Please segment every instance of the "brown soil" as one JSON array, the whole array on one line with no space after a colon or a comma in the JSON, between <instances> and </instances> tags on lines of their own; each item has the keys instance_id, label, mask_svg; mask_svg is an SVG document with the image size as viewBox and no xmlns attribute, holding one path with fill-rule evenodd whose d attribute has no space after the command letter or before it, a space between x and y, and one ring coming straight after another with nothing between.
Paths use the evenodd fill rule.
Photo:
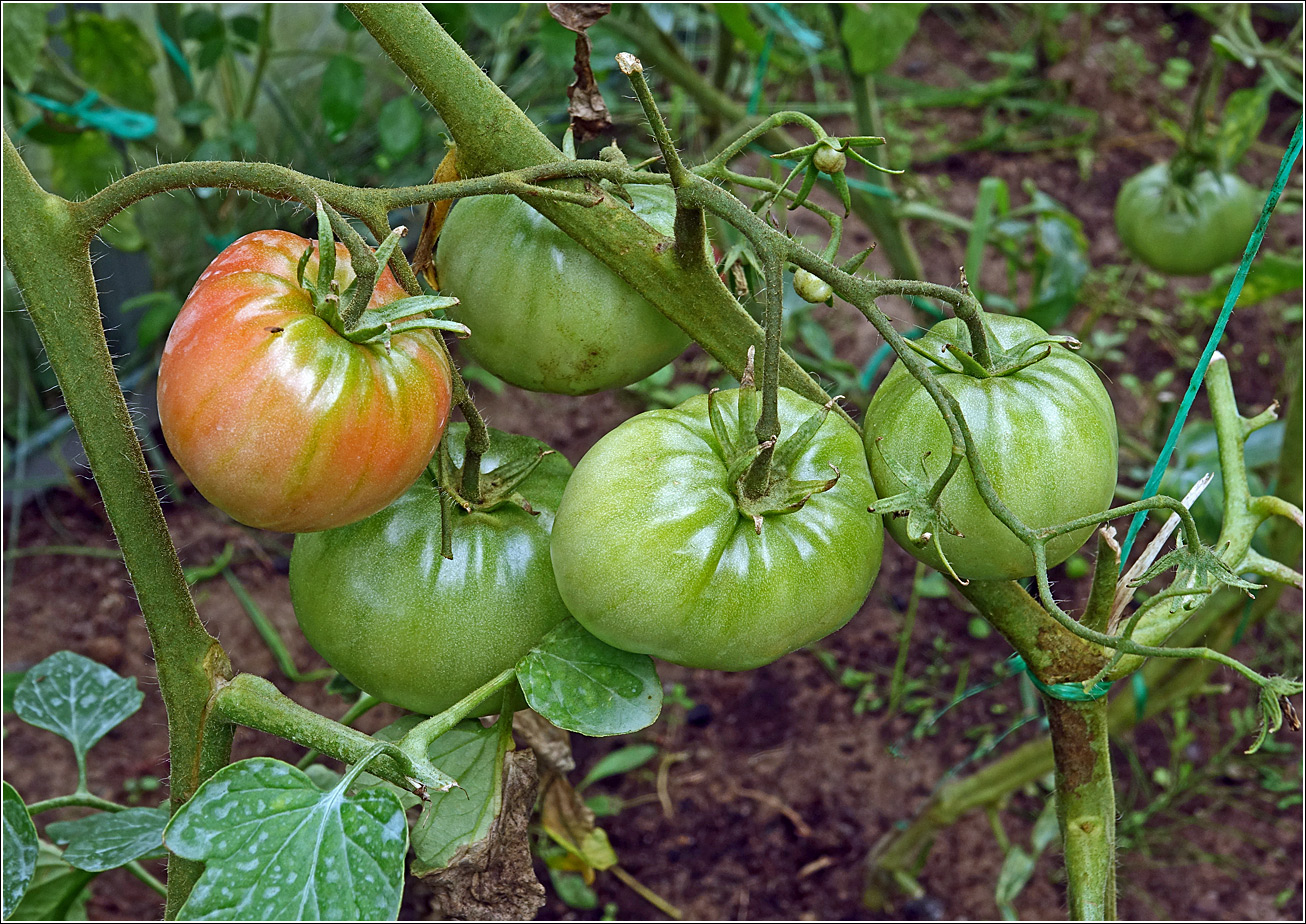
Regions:
<instances>
[{"instance_id":1,"label":"brown soil","mask_svg":"<svg viewBox=\"0 0 1306 924\"><path fill-rule=\"evenodd\" d=\"M861 905L866 856L878 842L914 816L947 771L970 759L983 732L1000 734L1025 713L1016 679L964 701L916 739L920 711L854 710L858 691L841 685L812 652L798 652L755 672L728 674L660 665L667 690L679 683L691 703L668 705L657 725L633 737L658 744L666 767L660 785L653 765L593 788L627 801L621 814L602 821L626 871L694 919L855 919L878 917ZM1277 750L1252 760L1230 748L1230 712L1252 702L1247 684L1227 674L1215 678L1229 687L1194 700L1188 722L1196 737L1179 754L1204 781L1167 808L1156 800L1156 771L1171 767L1172 721L1149 722L1116 754L1123 831L1136 811L1156 814L1118 859L1122 918L1300 920L1302 908L1301 792L1271 792L1265 780L1300 778L1301 735L1284 730ZM106 558L40 555L6 561L4 670L22 670L59 649L73 649L137 679L147 694L143 710L111 733L92 753L89 784L94 792L127 802L129 783L144 776L167 777L167 730L143 622L122 563ZM1065 78L1069 102L1099 110L1104 120L1087 175L1069 155L979 153L953 157L920 172L951 209L968 215L980 177L1003 176L1016 191L1027 177L1071 207L1084 223L1095 264L1121 260L1111 223L1111 204L1121 181L1168 150L1151 127L1158 100L1144 96L1156 81L1139 80L1124 94L1110 84L1110 34L1088 31L1054 74ZM237 547L236 573L286 638L301 670L323 665L298 633L285 584L289 539L237 527L188 490L186 502L164 508L184 565L207 564L230 542ZM926 895L896 904L892 916L910 919L991 918L998 914L993 891L1003 857L988 819L976 812L941 833L919 878ZM905 670L934 710L950 700L955 687L988 681L1010 650L999 637L973 638L968 615L955 598L922 600ZM606 431L641 408L624 393L568 400L507 389L503 395L477 395L489 424L542 438L575 462ZM839 665L871 674L878 694L887 694L914 563L891 546L872 596L849 626L819 644ZM1236 313L1228 332L1236 384L1245 409L1285 396L1280 376L1301 326L1281 315L1282 302ZM217 578L195 588L200 614L240 669L265 675L305 706L335 715L345 707L318 685L286 682L224 581ZM58 489L22 509L14 550L58 544L115 548L94 484L79 481L75 489ZM61 740L5 715L4 775L29 802L69 792L77 781L71 753ZM960 73L984 76L985 38L997 42L1003 23L978 19L981 36L962 37L953 16L930 15L898 68L918 79L954 82ZM1164 337L1133 337L1125 361L1103 365L1125 426L1143 417L1140 400L1119 383L1130 369L1144 380L1174 361ZM159 916L162 902L136 880L117 870L95 882L91 918L127 920ZM1055 848L1045 853L1014 906L1025 919L1065 917L1063 875ZM931 278L951 281L961 260L960 242L923 228L919 242ZM1111 9L1157 64L1173 53L1157 44L1161 8ZM1272 131L1293 117L1279 99L1271 114L1265 150L1253 150L1243 174L1267 186L1285 137ZM612 875L599 875L595 890L621 919L662 916ZM1027 844L1044 790L1015 794L1001 818L1011 844ZM842 355L861 364L879 344L845 307L832 318ZM283 741L244 730L236 738L236 757L265 754L295 761L302 750ZM574 739L578 777L605 753L631 740ZM1285 215L1275 226L1275 248L1300 243L1299 215ZM1187 14L1175 21L1178 37L1204 49L1201 23ZM543 918L594 918L599 912L576 912L551 895ZM1234 653L1264 658L1265 630L1257 627ZM1300 630L1300 595L1281 604L1289 633ZM999 745L998 755L1039 733L1031 723ZM395 711L381 708L360 723L369 732L395 718ZM413 889L404 916L422 916L421 891Z\"/></svg>"}]
</instances>

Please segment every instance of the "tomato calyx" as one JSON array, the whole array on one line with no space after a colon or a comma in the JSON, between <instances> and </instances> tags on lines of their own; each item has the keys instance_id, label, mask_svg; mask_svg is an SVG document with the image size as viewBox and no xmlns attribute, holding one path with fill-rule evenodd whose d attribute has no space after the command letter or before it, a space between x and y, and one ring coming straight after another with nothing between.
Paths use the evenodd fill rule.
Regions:
<instances>
[{"instance_id":1,"label":"tomato calyx","mask_svg":"<svg viewBox=\"0 0 1306 924\"><path fill-rule=\"evenodd\" d=\"M465 325L447 319L433 318L431 314L459 304L454 297L422 295L401 299L376 308L365 308L352 328L346 327L342 305L353 303L362 297L357 277L341 292L335 273L336 256L334 242L306 248L297 265L296 281L310 296L315 314L330 325L339 335L354 343L382 343L388 353L391 348L391 338L400 334L421 329L448 331L464 338L471 333ZM404 230L401 226L375 252L379 264L386 264ZM320 255L316 279L310 279L307 272L309 262L315 252ZM367 292L364 304L371 300L371 292Z\"/></svg>"},{"instance_id":2,"label":"tomato calyx","mask_svg":"<svg viewBox=\"0 0 1306 924\"><path fill-rule=\"evenodd\" d=\"M914 351L947 373L968 375L980 379L1005 376L1019 372L1049 357L1055 344L1071 350L1077 350L1081 344L1075 337L1046 335L1027 339L1008 349L1001 348L994 337L989 337L989 348L992 366L985 366L967 349L969 342L965 344L949 339L942 340L942 351L938 353L914 340L906 340L907 345ZM958 365L954 366L943 358L944 351L957 361ZM1041 345L1046 348L1032 356L1028 356L1029 351Z\"/></svg>"},{"instance_id":3,"label":"tomato calyx","mask_svg":"<svg viewBox=\"0 0 1306 924\"><path fill-rule=\"evenodd\" d=\"M1176 548L1156 561L1150 569L1130 583L1130 587L1140 587L1173 567L1182 577L1183 589L1194 591L1193 595L1179 594L1172 607L1190 609L1201 603L1207 593L1212 592L1220 586L1225 585L1240 589L1250 597L1254 596L1253 591L1262 589L1265 585L1247 581L1229 567L1211 547L1201 544L1195 547L1180 543Z\"/></svg>"},{"instance_id":4,"label":"tomato calyx","mask_svg":"<svg viewBox=\"0 0 1306 924\"><path fill-rule=\"evenodd\" d=\"M840 473L837 467L830 465L833 475L830 479L797 479L791 474L803 451L814 439L837 399L833 399L813 413L786 439L775 437L758 443L755 430L759 414L757 390L747 371L739 391L737 419L728 423L713 388L708 394L709 419L719 455L727 469L726 480L735 498L740 513L753 521L755 532L760 535L765 517L795 512L801 509L812 496L832 489L839 481Z\"/></svg>"},{"instance_id":5,"label":"tomato calyx","mask_svg":"<svg viewBox=\"0 0 1306 924\"><path fill-rule=\"evenodd\" d=\"M909 471L884 454L880 446L881 436L870 445L905 488L901 493L881 499L868 509L868 513L888 515L897 518L907 518L907 539L919 547L932 546L950 576L963 585L970 583L956 574L942 548L940 537L944 532L959 538L965 538L942 510L939 499L945 485L939 480L930 479L924 465L928 452L921 459L921 476Z\"/></svg>"},{"instance_id":6,"label":"tomato calyx","mask_svg":"<svg viewBox=\"0 0 1306 924\"><path fill-rule=\"evenodd\" d=\"M518 491L519 486L533 473L545 457L552 454L554 450L544 450L529 454L514 454L492 470L479 472L477 483L479 497L469 498L462 493L464 465L455 465L446 440L443 440L428 469L438 486L460 507L467 512L491 510L506 504L514 504L533 516L538 516L539 512L533 508L529 500Z\"/></svg>"}]
</instances>

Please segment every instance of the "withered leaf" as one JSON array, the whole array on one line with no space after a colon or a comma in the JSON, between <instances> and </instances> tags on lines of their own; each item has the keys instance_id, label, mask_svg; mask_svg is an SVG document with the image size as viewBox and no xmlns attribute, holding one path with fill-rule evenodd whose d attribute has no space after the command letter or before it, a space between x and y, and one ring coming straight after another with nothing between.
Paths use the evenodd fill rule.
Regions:
<instances>
[{"instance_id":1,"label":"withered leaf","mask_svg":"<svg viewBox=\"0 0 1306 924\"><path fill-rule=\"evenodd\" d=\"M554 725L531 709L522 709L513 716L513 729L536 754L543 778L545 770L563 776L576 768L570 745L570 733Z\"/></svg>"},{"instance_id":2,"label":"withered leaf","mask_svg":"<svg viewBox=\"0 0 1306 924\"><path fill-rule=\"evenodd\" d=\"M435 274L433 255L437 239L449 211L453 204L453 200L440 200L428 204L422 230L412 260L412 268L416 274L425 274L427 281L433 289L438 289L438 281ZM432 183L450 182L459 179L456 161L456 146L451 144L441 162L437 167L432 178Z\"/></svg>"},{"instance_id":3,"label":"withered leaf","mask_svg":"<svg viewBox=\"0 0 1306 924\"><path fill-rule=\"evenodd\" d=\"M604 830L596 826L594 813L565 778L547 772L542 775L541 786L543 793L540 816L541 825L552 839L580 861L581 870L588 882L593 881L593 870L606 870L616 865L617 857Z\"/></svg>"},{"instance_id":4,"label":"withered leaf","mask_svg":"<svg viewBox=\"0 0 1306 924\"><path fill-rule=\"evenodd\" d=\"M447 866L424 877L424 881L432 890L431 909L435 919L462 920L529 920L545 903L545 889L535 876L528 840L528 824L536 796L538 782L535 755L528 749L510 752L505 756L502 807L488 835L483 839L461 847Z\"/></svg>"},{"instance_id":5,"label":"withered leaf","mask_svg":"<svg viewBox=\"0 0 1306 924\"><path fill-rule=\"evenodd\" d=\"M550 3L548 9L553 18L566 28L577 33L574 69L577 78L568 88L569 110L571 128L578 142L602 135L612 127L610 115L590 66L591 44L586 30L610 11L611 5L602 3L578 4Z\"/></svg>"}]
</instances>

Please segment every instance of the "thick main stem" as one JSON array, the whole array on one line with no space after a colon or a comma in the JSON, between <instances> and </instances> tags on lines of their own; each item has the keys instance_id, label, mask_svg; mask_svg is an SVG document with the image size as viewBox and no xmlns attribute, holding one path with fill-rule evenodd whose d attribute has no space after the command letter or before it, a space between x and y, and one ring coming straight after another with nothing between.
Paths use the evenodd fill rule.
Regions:
<instances>
[{"instance_id":1,"label":"thick main stem","mask_svg":"<svg viewBox=\"0 0 1306 924\"><path fill-rule=\"evenodd\" d=\"M1072 920L1102 921L1116 919L1115 828L1115 798L1109 751L1109 727L1107 703L1102 699L1086 702L1071 702L1045 697L1056 770L1057 815L1064 845L1069 910Z\"/></svg>"},{"instance_id":2,"label":"thick main stem","mask_svg":"<svg viewBox=\"0 0 1306 924\"><path fill-rule=\"evenodd\" d=\"M207 704L214 685L232 672L226 653L200 622L165 521L145 459L116 376L103 331L89 250L93 228L77 221L71 203L45 192L35 181L6 133L4 137L4 254L45 349L98 486L147 625L169 727L170 797L173 812L189 798L201 783L229 761L233 728L223 721L208 721ZM167 914L174 917L202 870L200 864L170 856Z\"/></svg>"}]
</instances>

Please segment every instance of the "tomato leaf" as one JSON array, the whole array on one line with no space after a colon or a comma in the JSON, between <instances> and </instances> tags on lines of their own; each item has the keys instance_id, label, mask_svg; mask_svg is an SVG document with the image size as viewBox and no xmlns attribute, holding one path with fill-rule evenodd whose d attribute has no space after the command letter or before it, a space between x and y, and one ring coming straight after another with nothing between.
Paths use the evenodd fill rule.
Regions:
<instances>
[{"instance_id":1,"label":"tomato leaf","mask_svg":"<svg viewBox=\"0 0 1306 924\"><path fill-rule=\"evenodd\" d=\"M7 919L14 921L71 921L87 919L86 905L91 893L85 887L97 874L75 869L63 860L59 849L45 841L39 841L34 873L22 899Z\"/></svg>"},{"instance_id":2,"label":"tomato leaf","mask_svg":"<svg viewBox=\"0 0 1306 924\"><path fill-rule=\"evenodd\" d=\"M320 791L306 774L291 765L269 758L252 758L225 767L208 780L170 821L163 835L168 848L183 858L206 861L206 869L178 914L182 919L236 920L305 919L370 920L396 918L403 886L403 862L408 840L403 808L395 794L383 788L367 789L350 798L345 791L354 778L348 774L329 792Z\"/></svg>"},{"instance_id":3,"label":"tomato leaf","mask_svg":"<svg viewBox=\"0 0 1306 924\"><path fill-rule=\"evenodd\" d=\"M1238 304L1243 309L1280 295L1300 290L1302 286L1303 261L1301 256L1267 253L1263 251L1258 257L1246 279ZM1237 267L1234 263L1213 271L1211 278L1212 284L1205 290L1182 294L1187 310L1199 312L1207 319L1212 319L1222 307Z\"/></svg>"},{"instance_id":4,"label":"tomato leaf","mask_svg":"<svg viewBox=\"0 0 1306 924\"><path fill-rule=\"evenodd\" d=\"M762 33L752 22L750 14L750 5L743 3L715 3L712 7L720 22L741 44L748 53L754 55L760 54L765 43Z\"/></svg>"},{"instance_id":5,"label":"tomato leaf","mask_svg":"<svg viewBox=\"0 0 1306 924\"><path fill-rule=\"evenodd\" d=\"M134 678L123 678L105 666L70 651L61 651L44 660L29 670L15 692L14 703L16 714L27 723L53 732L70 741L81 765L86 752L109 731L138 710L145 699Z\"/></svg>"},{"instance_id":6,"label":"tomato leaf","mask_svg":"<svg viewBox=\"0 0 1306 924\"><path fill-rule=\"evenodd\" d=\"M22 798L7 781L2 784L3 798L3 919L8 920L20 903L35 873L38 851L38 841L37 832Z\"/></svg>"},{"instance_id":7,"label":"tomato leaf","mask_svg":"<svg viewBox=\"0 0 1306 924\"><path fill-rule=\"evenodd\" d=\"M662 692L657 673L651 658L617 649L597 639L573 619L568 619L547 635L517 665L517 678L530 706L560 728L594 737L629 733L646 727L656 720L661 708Z\"/></svg>"},{"instance_id":8,"label":"tomato leaf","mask_svg":"<svg viewBox=\"0 0 1306 924\"><path fill-rule=\"evenodd\" d=\"M658 747L652 744L637 744L620 748L604 756L586 775L576 789L579 791L600 780L629 772L643 765L657 755Z\"/></svg>"},{"instance_id":9,"label":"tomato leaf","mask_svg":"<svg viewBox=\"0 0 1306 924\"><path fill-rule=\"evenodd\" d=\"M337 54L331 58L324 73L321 87L320 106L327 134L331 141L338 142L344 138L359 116L363 97L366 90L366 77L364 69L358 61L346 54Z\"/></svg>"},{"instance_id":10,"label":"tomato leaf","mask_svg":"<svg viewBox=\"0 0 1306 924\"><path fill-rule=\"evenodd\" d=\"M25 92L31 88L42 50L46 44L47 18L52 3L13 3L3 5L3 71L20 91Z\"/></svg>"},{"instance_id":11,"label":"tomato leaf","mask_svg":"<svg viewBox=\"0 0 1306 924\"><path fill-rule=\"evenodd\" d=\"M428 758L443 771L458 780L459 788L442 793L432 793L412 831L412 838L415 857L412 867L413 874L420 877L436 869L447 866L459 847L487 837L501 806L503 761L510 739L508 722L487 728L474 721L464 721L432 742L428 749Z\"/></svg>"},{"instance_id":12,"label":"tomato leaf","mask_svg":"<svg viewBox=\"0 0 1306 924\"><path fill-rule=\"evenodd\" d=\"M406 95L391 100L382 108L377 126L378 136L382 150L396 158L403 157L417 148L422 138L422 118L412 99Z\"/></svg>"},{"instance_id":13,"label":"tomato leaf","mask_svg":"<svg viewBox=\"0 0 1306 924\"><path fill-rule=\"evenodd\" d=\"M1011 903L1025 887L1033 873L1036 859L1022 847L1013 845L1006 853L995 888L995 903L1006 921L1017 919Z\"/></svg>"},{"instance_id":14,"label":"tomato leaf","mask_svg":"<svg viewBox=\"0 0 1306 924\"><path fill-rule=\"evenodd\" d=\"M1216 141L1216 152L1218 161L1224 169L1233 169L1241 160L1251 145L1259 136L1268 116L1268 104L1274 88L1268 83L1263 83L1255 87L1236 90L1231 93L1226 102Z\"/></svg>"},{"instance_id":15,"label":"tomato leaf","mask_svg":"<svg viewBox=\"0 0 1306 924\"><path fill-rule=\"evenodd\" d=\"M166 808L137 807L118 812L104 812L71 821L50 823L45 833L59 845L68 845L63 854L65 862L78 869L93 872L103 872L161 850L163 846L162 834L170 815Z\"/></svg>"},{"instance_id":16,"label":"tomato leaf","mask_svg":"<svg viewBox=\"0 0 1306 924\"><path fill-rule=\"evenodd\" d=\"M920 18L927 5L923 3L899 3L895 4L848 4L844 6L844 17L840 32L848 51L851 68L859 76L881 71L894 63L917 30Z\"/></svg>"},{"instance_id":17,"label":"tomato leaf","mask_svg":"<svg viewBox=\"0 0 1306 924\"><path fill-rule=\"evenodd\" d=\"M145 112L153 112L155 103L155 89L150 73L157 60L156 53L135 22L127 19L109 19L97 14L78 12L65 21L63 36L72 53L72 63L79 75L104 96L125 107Z\"/></svg>"}]
</instances>

